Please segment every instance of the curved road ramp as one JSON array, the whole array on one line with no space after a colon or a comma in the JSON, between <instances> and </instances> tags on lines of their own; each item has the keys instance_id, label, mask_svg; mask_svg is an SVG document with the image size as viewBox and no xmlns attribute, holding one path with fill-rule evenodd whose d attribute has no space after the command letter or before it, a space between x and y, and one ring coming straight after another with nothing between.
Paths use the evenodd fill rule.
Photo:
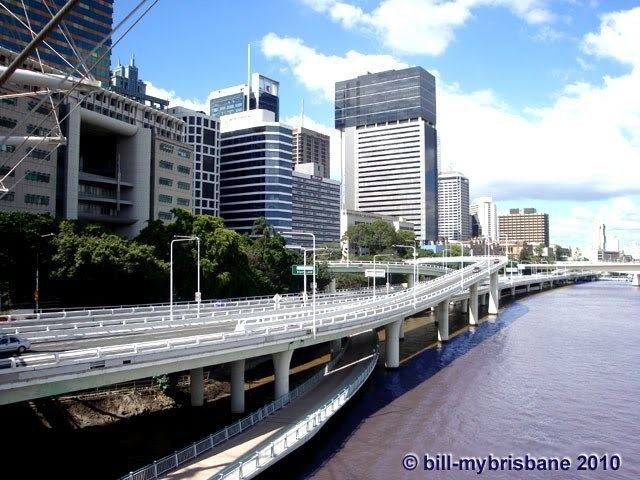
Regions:
<instances>
[{"instance_id":1,"label":"curved road ramp","mask_svg":"<svg viewBox=\"0 0 640 480\"><path fill-rule=\"evenodd\" d=\"M322 370L294 390L234 424L201 440L186 448L126 476L121 480L143 480L159 478L175 480L199 480L248 479L255 476L311 439L333 415L355 394L368 378L377 364L378 356L377 337L373 330L351 337L335 359Z\"/></svg>"}]
</instances>

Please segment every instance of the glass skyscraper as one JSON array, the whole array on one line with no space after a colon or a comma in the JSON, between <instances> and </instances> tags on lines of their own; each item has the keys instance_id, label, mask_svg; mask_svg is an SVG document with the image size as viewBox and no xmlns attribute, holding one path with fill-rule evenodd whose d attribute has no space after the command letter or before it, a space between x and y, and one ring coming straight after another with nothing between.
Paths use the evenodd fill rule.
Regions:
<instances>
[{"instance_id":1,"label":"glass skyscraper","mask_svg":"<svg viewBox=\"0 0 640 480\"><path fill-rule=\"evenodd\" d=\"M70 65L76 66L79 62L74 50L83 58L92 75L98 80L108 84L110 80L110 38L94 53L88 58L89 53L111 32L113 19L113 0L81 0L63 19L60 25L71 42L67 41L59 28L55 28L46 36L45 41L61 55L62 59L43 43L38 49L43 62L66 72L72 71ZM54 14L65 4L67 0L51 0L47 2L28 0L24 2L28 17L27 21L21 0L6 0L4 5L37 33L45 26L53 16L46 7L49 6ZM20 52L32 39L31 33L6 11L0 8L0 45L15 52ZM34 51L30 57L37 59ZM80 72L85 73L81 66Z\"/></svg>"},{"instance_id":2,"label":"glass skyscraper","mask_svg":"<svg viewBox=\"0 0 640 480\"><path fill-rule=\"evenodd\" d=\"M247 108L247 95L248 87L244 84L226 88L215 91L210 102L210 115L220 117L229 114L237 113L248 110L262 109L274 113L275 121L279 121L279 82L276 81L255 72L251 77L251 88L249 98L249 108Z\"/></svg>"},{"instance_id":3,"label":"glass skyscraper","mask_svg":"<svg viewBox=\"0 0 640 480\"><path fill-rule=\"evenodd\" d=\"M414 224L416 237L421 243L436 240L438 236L438 182L435 77L419 66L405 69L364 75L356 78L336 83L335 100L335 127L343 132L345 209L400 217Z\"/></svg>"}]
</instances>

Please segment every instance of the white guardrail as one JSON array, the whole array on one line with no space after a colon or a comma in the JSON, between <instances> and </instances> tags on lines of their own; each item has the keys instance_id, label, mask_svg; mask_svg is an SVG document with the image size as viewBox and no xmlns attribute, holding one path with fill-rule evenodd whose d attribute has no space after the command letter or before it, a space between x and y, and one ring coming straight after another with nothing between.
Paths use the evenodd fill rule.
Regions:
<instances>
[{"instance_id":1,"label":"white guardrail","mask_svg":"<svg viewBox=\"0 0 640 480\"><path fill-rule=\"evenodd\" d=\"M250 349L282 342L310 338L313 332L314 323L309 312L279 318L286 323L261 325L259 322L251 325L252 330L248 331L214 333L120 345L64 351L60 353L31 355L0 360L0 388L9 388L17 383L45 377L52 381L56 375L76 375L106 368L134 368L138 365L151 362L166 362L185 356L210 356L219 352L246 347ZM386 296L380 299L353 306L346 305L344 310L316 317L316 335L349 329L403 315L407 316L437 303L476 282L489 273L499 270L505 261L492 262L482 268L477 267L487 262L483 261L465 268L463 285L461 286L459 270L434 280Z\"/></svg>"},{"instance_id":2,"label":"white guardrail","mask_svg":"<svg viewBox=\"0 0 640 480\"><path fill-rule=\"evenodd\" d=\"M348 339L345 345L331 361L307 380L283 396L273 401L234 423L214 433L191 445L162 458L123 477L122 480L142 480L155 479L204 454L233 437L248 429L269 416L278 411L316 386L325 375L339 362L350 343Z\"/></svg>"},{"instance_id":3,"label":"white guardrail","mask_svg":"<svg viewBox=\"0 0 640 480\"><path fill-rule=\"evenodd\" d=\"M312 436L355 394L368 378L377 364L379 354L377 349L372 355L366 368L350 384L343 387L332 399L317 410L310 414L266 446L243 458L239 461L227 467L222 472L210 478L212 480L239 479L250 478L275 462L277 458L285 455L306 442L308 438Z\"/></svg>"},{"instance_id":4,"label":"white guardrail","mask_svg":"<svg viewBox=\"0 0 640 480\"><path fill-rule=\"evenodd\" d=\"M189 354L210 354L218 350L255 346L312 336L313 321L309 312L299 315L304 320L278 325L256 327L250 332L225 332L96 348L72 350L51 354L39 354L0 360L0 385L17 381L28 381L35 378L49 377L56 374L74 374L112 367L133 366L138 363L167 360ZM457 288L459 270L434 280L419 284L414 287L390 294L374 302L367 302L351 312L340 312L318 319L318 334L333 329L344 329L364 323L370 323L392 315L410 314L424 307L426 303L438 301ZM465 273L478 270L464 278L465 285L475 282L488 273L495 271L503 266L504 260L498 260L481 269L475 264L465 268ZM56 372L56 367L63 368Z\"/></svg>"}]
</instances>

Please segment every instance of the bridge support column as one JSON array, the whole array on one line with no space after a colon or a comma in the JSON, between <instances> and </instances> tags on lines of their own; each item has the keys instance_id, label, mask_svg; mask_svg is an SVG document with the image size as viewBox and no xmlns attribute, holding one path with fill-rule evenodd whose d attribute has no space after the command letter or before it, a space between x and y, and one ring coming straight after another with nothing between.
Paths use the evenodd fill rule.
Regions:
<instances>
[{"instance_id":1,"label":"bridge support column","mask_svg":"<svg viewBox=\"0 0 640 480\"><path fill-rule=\"evenodd\" d=\"M461 301L461 307L462 312L467 312L469 307L469 300L467 299L465 299Z\"/></svg>"},{"instance_id":2,"label":"bridge support column","mask_svg":"<svg viewBox=\"0 0 640 480\"><path fill-rule=\"evenodd\" d=\"M511 296L514 297L515 297L516 293L516 289L515 287L511 287Z\"/></svg>"},{"instance_id":3,"label":"bridge support column","mask_svg":"<svg viewBox=\"0 0 640 480\"><path fill-rule=\"evenodd\" d=\"M444 341L448 341L449 337L449 299L447 298L438 304L436 312L436 316L438 323L438 341L442 342Z\"/></svg>"},{"instance_id":4,"label":"bridge support column","mask_svg":"<svg viewBox=\"0 0 640 480\"><path fill-rule=\"evenodd\" d=\"M488 313L494 315L498 313L499 305L499 298L500 292L498 284L498 272L495 272L490 275L490 281L489 304Z\"/></svg>"},{"instance_id":5,"label":"bridge support column","mask_svg":"<svg viewBox=\"0 0 640 480\"><path fill-rule=\"evenodd\" d=\"M204 384L203 369L201 366L200 368L190 369L190 383L191 405L194 406L202 406L204 402Z\"/></svg>"},{"instance_id":6,"label":"bridge support column","mask_svg":"<svg viewBox=\"0 0 640 480\"><path fill-rule=\"evenodd\" d=\"M407 275L408 281L407 279L408 288L412 288L414 285L414 280L413 273Z\"/></svg>"},{"instance_id":7,"label":"bridge support column","mask_svg":"<svg viewBox=\"0 0 640 480\"><path fill-rule=\"evenodd\" d=\"M529 284L527 284L526 287L526 293L530 293L531 289L531 285Z\"/></svg>"},{"instance_id":8,"label":"bridge support column","mask_svg":"<svg viewBox=\"0 0 640 480\"><path fill-rule=\"evenodd\" d=\"M330 342L330 349L331 357L333 360L340 350L341 350L342 346L342 339L336 339L331 341Z\"/></svg>"},{"instance_id":9,"label":"bridge support column","mask_svg":"<svg viewBox=\"0 0 640 480\"><path fill-rule=\"evenodd\" d=\"M274 365L275 379L275 399L280 398L289 392L289 370L291 358L292 358L293 350L286 350L288 351L278 352L273 354L272 357Z\"/></svg>"},{"instance_id":10,"label":"bridge support column","mask_svg":"<svg viewBox=\"0 0 640 480\"><path fill-rule=\"evenodd\" d=\"M244 413L245 407L245 359L235 361L230 363L231 371L231 413Z\"/></svg>"},{"instance_id":11,"label":"bridge support column","mask_svg":"<svg viewBox=\"0 0 640 480\"><path fill-rule=\"evenodd\" d=\"M634 273L632 279L632 285L635 286L640 286L640 273Z\"/></svg>"},{"instance_id":12,"label":"bridge support column","mask_svg":"<svg viewBox=\"0 0 640 480\"><path fill-rule=\"evenodd\" d=\"M402 320L403 319L387 324L385 327L385 366L389 369L394 369L399 367L399 336Z\"/></svg>"},{"instance_id":13,"label":"bridge support column","mask_svg":"<svg viewBox=\"0 0 640 480\"><path fill-rule=\"evenodd\" d=\"M336 293L336 279L334 278L332 278L329 284L328 288L328 292L331 293Z\"/></svg>"},{"instance_id":14,"label":"bridge support column","mask_svg":"<svg viewBox=\"0 0 640 480\"><path fill-rule=\"evenodd\" d=\"M468 317L470 325L476 325L479 323L478 306L478 284L476 283L470 286L470 295L468 309Z\"/></svg>"}]
</instances>

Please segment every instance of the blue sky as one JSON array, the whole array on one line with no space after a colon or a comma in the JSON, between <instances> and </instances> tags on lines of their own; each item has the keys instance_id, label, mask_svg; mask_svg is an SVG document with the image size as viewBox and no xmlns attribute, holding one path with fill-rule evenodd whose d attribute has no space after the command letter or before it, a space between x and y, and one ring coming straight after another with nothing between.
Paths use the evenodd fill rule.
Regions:
<instances>
[{"instance_id":1,"label":"blue sky","mask_svg":"<svg viewBox=\"0 0 640 480\"><path fill-rule=\"evenodd\" d=\"M470 179L472 196L493 195L501 212L513 207L533 206L550 214L552 242L588 248L591 243L593 222L601 221L627 245L640 239L640 54L640 2L622 0L323 0L221 1L193 0L186 2L163 0L115 47L112 62L127 61L134 52L143 80L151 82L150 92L171 98L172 104L203 108L211 91L246 81L246 44L252 44L252 68L281 82L281 118L296 123L302 98L305 102L306 125L330 130L333 123L332 85L336 81L362 73L419 64L438 77L438 129L441 135L443 167L463 171ZM134 5L132 0L115 0L114 26ZM333 168L332 177L339 178L339 168ZM339 158L333 158L331 166L339 166Z\"/></svg>"}]
</instances>

